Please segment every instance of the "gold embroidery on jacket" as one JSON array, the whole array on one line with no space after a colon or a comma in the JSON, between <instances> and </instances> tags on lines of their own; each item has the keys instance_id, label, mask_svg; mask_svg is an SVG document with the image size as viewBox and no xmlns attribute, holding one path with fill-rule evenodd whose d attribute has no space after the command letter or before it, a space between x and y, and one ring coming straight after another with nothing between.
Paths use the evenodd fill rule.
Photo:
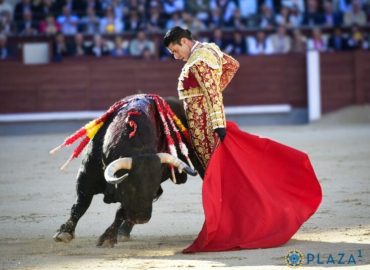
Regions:
<instances>
[{"instance_id":1,"label":"gold embroidery on jacket","mask_svg":"<svg viewBox=\"0 0 370 270\"><path fill-rule=\"evenodd\" d=\"M221 74L223 61L222 60L223 54L214 43L202 43L197 46L182 69L178 81L178 91L184 90L183 83L184 79L188 77L189 69L195 64L200 61L206 62L208 66L216 70Z\"/></svg>"},{"instance_id":2,"label":"gold embroidery on jacket","mask_svg":"<svg viewBox=\"0 0 370 270\"><path fill-rule=\"evenodd\" d=\"M206 101L204 96L193 97L184 99L184 106L188 123L193 146L204 168L206 168L208 164L210 158L217 145L218 141L214 134L210 119L208 114L205 109L206 105Z\"/></svg>"},{"instance_id":3,"label":"gold embroidery on jacket","mask_svg":"<svg viewBox=\"0 0 370 270\"><path fill-rule=\"evenodd\" d=\"M211 123L213 129L226 126L226 122L225 117L224 110L222 93L219 86L220 84L220 74L211 68L207 66L206 62L197 62L191 69L191 71L195 76L203 92L206 102L206 107L204 108L209 116Z\"/></svg>"},{"instance_id":4,"label":"gold embroidery on jacket","mask_svg":"<svg viewBox=\"0 0 370 270\"><path fill-rule=\"evenodd\" d=\"M219 138L215 136L214 129L222 127L226 127L226 122L224 110L222 92L231 80L239 67L239 63L235 59L228 55L221 52L215 44L203 43L197 46L184 66L180 75L178 85L178 90L179 98L184 101L184 106L194 149L195 149L205 169L213 152L219 143ZM189 76L189 72L193 73L199 87L184 89L183 80Z\"/></svg>"}]
</instances>

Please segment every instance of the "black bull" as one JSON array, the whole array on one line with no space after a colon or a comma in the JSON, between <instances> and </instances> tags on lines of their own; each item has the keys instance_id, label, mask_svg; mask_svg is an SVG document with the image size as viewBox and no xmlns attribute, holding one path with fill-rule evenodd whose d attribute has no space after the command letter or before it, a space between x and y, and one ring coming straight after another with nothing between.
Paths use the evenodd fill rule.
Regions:
<instances>
[{"instance_id":1,"label":"black bull","mask_svg":"<svg viewBox=\"0 0 370 270\"><path fill-rule=\"evenodd\" d=\"M157 153L166 152L166 140L159 114L156 108L154 101L147 98L143 97L130 101L127 106L115 113L101 128L88 146L86 154L82 161L77 177L77 202L72 206L69 219L62 225L54 236L54 241L69 243L74 237L74 231L79 220L84 214L90 205L94 195L104 193L104 203L120 203L113 222L99 238L97 244L99 246L113 247L117 240L118 235L128 238L134 225L148 222L151 217L153 201L157 199L162 193L161 183L172 177L169 164L163 164ZM121 178L121 182L116 185L114 181L107 183L104 174L106 167L114 161L123 157L129 157L131 168L121 169L115 172L114 177ZM173 98L165 99L175 114L187 126L185 115L181 102ZM183 138L189 150L189 156L199 174L203 176L204 172L192 148ZM187 174L176 171L176 183L185 183L187 179ZM133 129L126 121L127 116L137 124L134 136L128 138ZM138 114L129 116L127 112L135 110ZM186 160L180 153L179 158Z\"/></svg>"}]
</instances>

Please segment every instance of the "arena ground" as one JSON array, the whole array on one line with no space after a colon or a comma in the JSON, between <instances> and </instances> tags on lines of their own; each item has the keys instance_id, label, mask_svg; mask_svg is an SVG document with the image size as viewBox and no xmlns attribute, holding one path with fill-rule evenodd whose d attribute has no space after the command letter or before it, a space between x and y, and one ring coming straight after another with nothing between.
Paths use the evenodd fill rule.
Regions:
<instances>
[{"instance_id":1,"label":"arena ground","mask_svg":"<svg viewBox=\"0 0 370 270\"><path fill-rule=\"evenodd\" d=\"M67 219L70 208L75 199L75 178L80 160L73 161L65 172L59 171L59 167L68 157L72 149L65 149L53 157L48 154L49 150L63 141L65 137L84 123L74 122L0 124L0 269L182 269L186 268L197 269L291 269L286 266L285 257L290 250L297 249L305 255L304 268L320 269L331 268L370 269L370 106L348 108L325 116L321 121L307 125L261 126L243 126L245 131L271 138L302 150L308 153L322 185L324 195L323 202L317 213L308 221L286 245L278 248L184 255L180 252L195 238L203 223L203 214L201 202L201 179L192 177L186 184L177 186L168 181L163 186L164 194L154 205L153 217L149 223L134 228L131 240L119 243L112 249L96 248L95 241L113 221L116 205L107 205L102 202L102 196L96 196L90 208L80 222L76 231L76 238L69 244L55 243L52 237L58 227Z\"/></svg>"}]
</instances>

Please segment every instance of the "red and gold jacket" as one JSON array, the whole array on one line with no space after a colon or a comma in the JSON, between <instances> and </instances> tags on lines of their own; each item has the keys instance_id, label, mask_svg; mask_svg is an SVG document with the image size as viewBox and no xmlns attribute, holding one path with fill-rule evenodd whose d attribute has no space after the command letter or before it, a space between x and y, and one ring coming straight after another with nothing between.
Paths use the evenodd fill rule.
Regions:
<instances>
[{"instance_id":1,"label":"red and gold jacket","mask_svg":"<svg viewBox=\"0 0 370 270\"><path fill-rule=\"evenodd\" d=\"M225 127L226 123L223 104L222 92L231 81L239 67L238 61L221 51L215 43L200 43L197 44L183 68L178 81L178 92L179 98L184 100L186 103L188 98L199 96L204 96L206 101L206 109L211 120L213 129L220 127Z\"/></svg>"}]
</instances>

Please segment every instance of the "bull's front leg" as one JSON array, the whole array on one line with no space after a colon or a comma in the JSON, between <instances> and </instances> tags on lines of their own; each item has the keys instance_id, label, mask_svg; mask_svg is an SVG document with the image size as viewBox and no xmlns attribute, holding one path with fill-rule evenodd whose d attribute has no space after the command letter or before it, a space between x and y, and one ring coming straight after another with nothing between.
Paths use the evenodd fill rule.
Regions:
<instances>
[{"instance_id":1,"label":"bull's front leg","mask_svg":"<svg viewBox=\"0 0 370 270\"><path fill-rule=\"evenodd\" d=\"M120 227L118 231L119 236L123 237L122 238L121 240L125 240L130 238L130 234L135 224L127 220L125 220L125 221Z\"/></svg>"},{"instance_id":2,"label":"bull's front leg","mask_svg":"<svg viewBox=\"0 0 370 270\"><path fill-rule=\"evenodd\" d=\"M57 232L53 237L56 242L62 242L67 243L74 239L74 235L75 229L79 220L84 214L89 207L91 203L93 196L94 195L81 195L83 196L78 196L77 202L73 205L71 209L71 213L70 217L66 223L62 224L58 231Z\"/></svg>"},{"instance_id":3,"label":"bull's front leg","mask_svg":"<svg viewBox=\"0 0 370 270\"><path fill-rule=\"evenodd\" d=\"M76 203L72 206L71 211L70 217L67 221L66 223L62 224L58 231L57 232L53 237L53 239L57 242L62 242L67 243L74 239L74 234L76 226L79 220L84 214L89 207L91 203L94 194L91 194L81 191L82 190L78 191L78 195Z\"/></svg>"},{"instance_id":4,"label":"bull's front leg","mask_svg":"<svg viewBox=\"0 0 370 270\"><path fill-rule=\"evenodd\" d=\"M114 247L114 246L117 242L118 229L119 229L122 223L125 219L126 218L126 214L125 210L122 205L121 205L117 211L116 214L114 221L99 238L97 242L97 246L104 247Z\"/></svg>"}]
</instances>

